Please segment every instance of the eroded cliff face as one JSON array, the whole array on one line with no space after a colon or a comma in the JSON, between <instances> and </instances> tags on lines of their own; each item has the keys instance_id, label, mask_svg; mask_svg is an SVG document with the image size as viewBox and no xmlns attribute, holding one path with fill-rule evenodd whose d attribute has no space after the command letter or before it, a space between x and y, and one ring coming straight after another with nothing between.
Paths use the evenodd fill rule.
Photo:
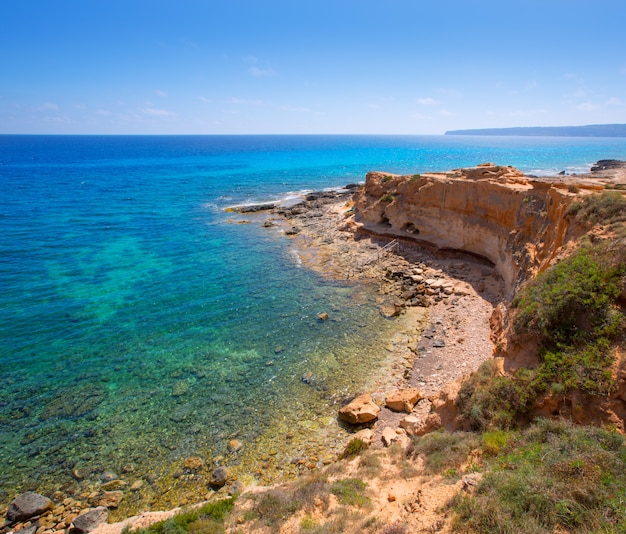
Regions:
<instances>
[{"instance_id":1,"label":"eroded cliff face","mask_svg":"<svg viewBox=\"0 0 626 534\"><path fill-rule=\"evenodd\" d=\"M587 177L573 182L528 177L515 168L484 164L473 168L411 176L399 176L376 172L368 173L364 187L355 194L355 220L362 232L402 237L427 244L441 250L455 250L478 255L492 262L504 281L507 294L504 302L497 306L491 318L491 329L499 375L512 377L520 367L533 368L539 364L537 341L531 334L513 333L511 314L507 304L524 280L532 278L578 246L578 239L590 229L581 227L574 217L568 216L568 208L583 195L602 190L605 184L600 180ZM583 424L610 424L622 432L626 432L626 357L621 346L616 346L612 371L616 387L609 395L597 397L574 389L566 395L547 392L539 396L531 409L534 415L547 417L561 415ZM421 433L442 425L451 429L463 428L454 396L443 393L433 401L433 411L421 429ZM626 301L626 281L622 300Z\"/></svg>"},{"instance_id":2,"label":"eroded cliff face","mask_svg":"<svg viewBox=\"0 0 626 534\"><path fill-rule=\"evenodd\" d=\"M452 249L482 256L492 262L504 280L507 292L510 297L520 282L546 268L559 253L564 244L579 231L569 226L566 211L577 195L563 183L530 178L515 168L485 164L476 167L444 173L437 173L409 176L398 176L375 172L368 173L365 185L355 196L355 219L363 231L405 237L430 244L439 249Z\"/></svg>"}]
</instances>

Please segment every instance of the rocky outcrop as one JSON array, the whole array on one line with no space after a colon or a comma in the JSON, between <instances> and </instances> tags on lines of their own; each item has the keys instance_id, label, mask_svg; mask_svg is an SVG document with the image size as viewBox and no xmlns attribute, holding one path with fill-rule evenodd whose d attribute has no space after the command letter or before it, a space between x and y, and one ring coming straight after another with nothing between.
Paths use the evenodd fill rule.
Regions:
<instances>
[{"instance_id":1,"label":"rocky outcrop","mask_svg":"<svg viewBox=\"0 0 626 534\"><path fill-rule=\"evenodd\" d=\"M578 194L601 186L581 185L575 190L563 182L534 179L511 167L483 164L476 167L449 172L409 176L397 176L373 171L367 175L365 186L355 194L355 220L362 232L398 236L432 246L440 250L462 251L485 258L492 262L504 280L509 297L524 278L545 269L557 256L563 244L579 230L570 228L567 210Z\"/></svg>"}]
</instances>

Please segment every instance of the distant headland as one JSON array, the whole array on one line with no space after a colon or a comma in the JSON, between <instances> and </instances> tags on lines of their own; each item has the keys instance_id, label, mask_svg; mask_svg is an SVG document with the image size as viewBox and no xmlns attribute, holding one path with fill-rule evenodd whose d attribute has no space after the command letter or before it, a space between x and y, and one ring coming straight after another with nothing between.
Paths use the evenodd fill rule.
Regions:
<instances>
[{"instance_id":1,"label":"distant headland","mask_svg":"<svg viewBox=\"0 0 626 534\"><path fill-rule=\"evenodd\" d=\"M496 136L550 136L573 137L626 137L626 124L603 124L599 125L571 126L543 127L523 127L501 128L473 129L445 131L445 135L473 135Z\"/></svg>"}]
</instances>

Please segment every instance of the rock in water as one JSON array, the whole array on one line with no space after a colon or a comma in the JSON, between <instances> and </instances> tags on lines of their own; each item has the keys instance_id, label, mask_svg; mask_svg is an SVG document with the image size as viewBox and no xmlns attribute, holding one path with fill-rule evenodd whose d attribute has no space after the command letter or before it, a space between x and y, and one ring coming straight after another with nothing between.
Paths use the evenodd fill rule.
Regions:
<instances>
[{"instance_id":1,"label":"rock in water","mask_svg":"<svg viewBox=\"0 0 626 534\"><path fill-rule=\"evenodd\" d=\"M86 534L96 529L101 524L107 521L108 515L107 507L101 506L90 510L75 518L69 531L69 534Z\"/></svg>"},{"instance_id":2,"label":"rock in water","mask_svg":"<svg viewBox=\"0 0 626 534\"><path fill-rule=\"evenodd\" d=\"M202 458L198 457L190 457L186 459L184 463L183 468L191 471L196 471L202 468L204 464L204 462Z\"/></svg>"},{"instance_id":3,"label":"rock in water","mask_svg":"<svg viewBox=\"0 0 626 534\"><path fill-rule=\"evenodd\" d=\"M222 487L225 485L228 479L228 471L225 467L221 466L214 471L209 482L211 486Z\"/></svg>"},{"instance_id":4,"label":"rock in water","mask_svg":"<svg viewBox=\"0 0 626 534\"><path fill-rule=\"evenodd\" d=\"M15 498L10 504L6 516L7 520L11 522L24 521L32 517L43 514L45 512L53 509L53 504L50 499L35 492L27 492Z\"/></svg>"},{"instance_id":5,"label":"rock in water","mask_svg":"<svg viewBox=\"0 0 626 534\"><path fill-rule=\"evenodd\" d=\"M233 453L237 452L242 449L243 445L240 441L236 439L231 439L233 440L229 440L227 446L229 451Z\"/></svg>"},{"instance_id":6,"label":"rock in water","mask_svg":"<svg viewBox=\"0 0 626 534\"><path fill-rule=\"evenodd\" d=\"M354 424L364 423L372 421L377 418L381 410L381 408L372 401L369 393L366 393L357 397L348 404L339 410L339 418L349 423Z\"/></svg>"}]
</instances>

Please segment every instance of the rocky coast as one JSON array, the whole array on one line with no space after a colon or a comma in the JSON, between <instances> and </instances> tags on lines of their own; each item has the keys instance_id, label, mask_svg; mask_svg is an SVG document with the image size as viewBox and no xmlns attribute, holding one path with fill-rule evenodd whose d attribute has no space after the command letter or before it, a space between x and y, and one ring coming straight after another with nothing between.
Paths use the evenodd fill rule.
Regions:
<instances>
[{"instance_id":1,"label":"rocky coast","mask_svg":"<svg viewBox=\"0 0 626 534\"><path fill-rule=\"evenodd\" d=\"M462 379L478 369L484 361L499 355L503 366L514 366L525 358L523 349L505 345L506 306L521 284L565 256L584 229L567 219L568 208L582 196L608 188L619 191L626 189L626 166L620 162L599 162L588 175L535 178L510 167L487 164L441 173L401 176L378 172L369 173L363 186L351 185L341 190L310 193L295 201L231 208L231 222L260 224L279 239L289 239L293 261L324 276L347 283L374 286L381 315L393 323L393 332L385 348L381 372L369 378L364 390L342 399L336 398L338 417L343 420L343 439L326 450L308 453L290 466L292 475L316 470L337 460L346 444L356 435L376 449L399 443L406 447L411 435L420 435L439 427L460 428L454 403ZM27 534L50 534L64 532L119 533L124 526L144 526L176 512L146 514L115 525L105 525L107 510L116 509L115 501L141 488L131 486L116 475L102 482L102 487L81 502L59 492L51 498L28 496L29 513L17 513L25 506L12 500L2 532L21 531ZM245 489L240 479L236 484L225 469L210 472L213 490L206 496L212 499ZM206 467L191 457L182 469L182 476L192 476ZM274 468L272 449L257 461L259 470ZM231 452L245 454L245 445L235 440L229 446ZM617 424L623 416L618 398L612 413ZM317 377L305 372L301 382L313 386ZM318 317L320 323L329 320L329 313L323 310ZM287 443L296 436L286 430ZM510 358L501 358L508 349ZM387 495L380 498L393 503Z\"/></svg>"}]
</instances>

